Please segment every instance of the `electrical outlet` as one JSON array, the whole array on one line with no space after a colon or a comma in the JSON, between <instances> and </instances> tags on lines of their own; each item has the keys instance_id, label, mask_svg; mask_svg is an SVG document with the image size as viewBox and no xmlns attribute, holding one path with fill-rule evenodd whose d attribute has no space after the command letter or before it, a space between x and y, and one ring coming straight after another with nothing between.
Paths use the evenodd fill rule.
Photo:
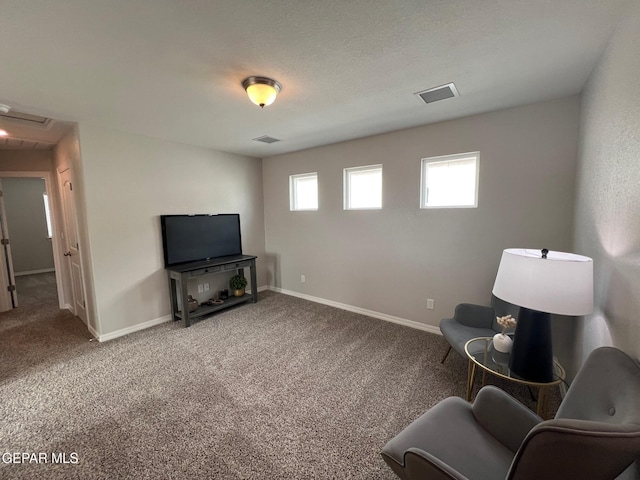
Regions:
<instances>
[{"instance_id":1,"label":"electrical outlet","mask_svg":"<svg viewBox=\"0 0 640 480\"><path fill-rule=\"evenodd\" d=\"M198 293L203 293L204 289L203 285L201 284L199 284L198 287Z\"/></svg>"},{"instance_id":2,"label":"electrical outlet","mask_svg":"<svg viewBox=\"0 0 640 480\"><path fill-rule=\"evenodd\" d=\"M205 292L210 290L210 286L209 283L204 283L204 290Z\"/></svg>"},{"instance_id":3,"label":"electrical outlet","mask_svg":"<svg viewBox=\"0 0 640 480\"><path fill-rule=\"evenodd\" d=\"M301 275L300 279L301 283L305 283L306 282L306 278L305 275Z\"/></svg>"},{"instance_id":4,"label":"electrical outlet","mask_svg":"<svg viewBox=\"0 0 640 480\"><path fill-rule=\"evenodd\" d=\"M427 299L427 309L432 310L434 309L434 299Z\"/></svg>"}]
</instances>

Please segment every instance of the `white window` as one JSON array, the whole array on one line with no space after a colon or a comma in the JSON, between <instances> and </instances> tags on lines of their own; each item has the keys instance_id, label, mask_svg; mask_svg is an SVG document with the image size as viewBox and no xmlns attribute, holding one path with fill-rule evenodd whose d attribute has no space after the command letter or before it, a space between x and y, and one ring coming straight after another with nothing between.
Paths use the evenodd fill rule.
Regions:
<instances>
[{"instance_id":1,"label":"white window","mask_svg":"<svg viewBox=\"0 0 640 480\"><path fill-rule=\"evenodd\" d=\"M313 210L318 210L318 195L317 172L309 173L290 176L290 211Z\"/></svg>"},{"instance_id":2,"label":"white window","mask_svg":"<svg viewBox=\"0 0 640 480\"><path fill-rule=\"evenodd\" d=\"M344 210L359 209L382 209L382 165L372 165L370 166L356 167L344 169Z\"/></svg>"},{"instance_id":3,"label":"white window","mask_svg":"<svg viewBox=\"0 0 640 480\"><path fill-rule=\"evenodd\" d=\"M470 152L472 153L459 154L428 158L422 159L420 208L472 208L477 207L479 168L479 152Z\"/></svg>"},{"instance_id":4,"label":"white window","mask_svg":"<svg viewBox=\"0 0 640 480\"><path fill-rule=\"evenodd\" d=\"M52 232L51 217L48 198L48 194L45 192L43 195L45 213L47 229L48 234L48 238L52 238Z\"/></svg>"}]
</instances>

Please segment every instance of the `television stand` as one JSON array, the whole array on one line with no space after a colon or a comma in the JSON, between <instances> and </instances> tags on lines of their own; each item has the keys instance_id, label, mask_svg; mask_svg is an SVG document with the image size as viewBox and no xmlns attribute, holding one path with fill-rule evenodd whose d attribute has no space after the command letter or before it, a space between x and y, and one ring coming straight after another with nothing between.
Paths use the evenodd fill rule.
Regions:
<instances>
[{"instance_id":1,"label":"television stand","mask_svg":"<svg viewBox=\"0 0 640 480\"><path fill-rule=\"evenodd\" d=\"M246 255L238 255L234 256L222 257L202 261L193 262L166 267L168 275L171 299L172 320L184 320L185 327L190 327L192 319L200 318L230 307L250 301L256 303L258 299L255 263L256 256ZM236 270L238 274L244 276L244 267L249 267L252 293L240 297L230 296L220 305L204 306L199 306L197 310L189 313L188 304L188 281L203 275L227 273ZM178 311L178 295L180 295L182 307L182 311Z\"/></svg>"}]
</instances>

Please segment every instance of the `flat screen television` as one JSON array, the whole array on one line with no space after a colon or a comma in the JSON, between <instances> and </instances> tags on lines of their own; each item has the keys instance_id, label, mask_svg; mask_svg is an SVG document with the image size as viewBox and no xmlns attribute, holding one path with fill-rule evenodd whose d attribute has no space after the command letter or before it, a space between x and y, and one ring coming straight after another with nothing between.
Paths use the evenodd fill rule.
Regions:
<instances>
[{"instance_id":1,"label":"flat screen television","mask_svg":"<svg viewBox=\"0 0 640 480\"><path fill-rule=\"evenodd\" d=\"M240 222L239 214L220 214L212 215L201 214L197 215L161 215L161 224L165 267L179 264L242 254Z\"/></svg>"}]
</instances>

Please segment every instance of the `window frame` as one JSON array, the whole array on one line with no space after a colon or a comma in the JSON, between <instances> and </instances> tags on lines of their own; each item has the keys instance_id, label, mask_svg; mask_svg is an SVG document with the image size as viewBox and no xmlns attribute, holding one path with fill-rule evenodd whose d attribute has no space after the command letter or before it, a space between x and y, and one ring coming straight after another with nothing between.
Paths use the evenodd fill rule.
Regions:
<instances>
[{"instance_id":1,"label":"window frame","mask_svg":"<svg viewBox=\"0 0 640 480\"><path fill-rule=\"evenodd\" d=\"M480 152L477 151L463 153L446 155L431 157L426 157L421 159L420 192L420 209L439 209L462 208L478 208L479 184L480 162ZM475 164L474 204L456 205L426 205L427 195L427 165L434 163L445 163L465 160L471 158L475 158Z\"/></svg>"},{"instance_id":2,"label":"window frame","mask_svg":"<svg viewBox=\"0 0 640 480\"><path fill-rule=\"evenodd\" d=\"M383 203L383 164L376 164L374 165L370 165L344 168L343 173L343 210L381 210ZM350 175L353 172L374 171L372 170L380 170L380 206L372 207L350 207L351 194Z\"/></svg>"},{"instance_id":3,"label":"window frame","mask_svg":"<svg viewBox=\"0 0 640 480\"><path fill-rule=\"evenodd\" d=\"M317 211L319 208L318 181L318 176L317 172L307 172L309 173L298 174L294 174L289 176L290 211ZM297 180L302 179L307 179L310 178L315 178L316 182L316 208L297 208Z\"/></svg>"}]
</instances>

